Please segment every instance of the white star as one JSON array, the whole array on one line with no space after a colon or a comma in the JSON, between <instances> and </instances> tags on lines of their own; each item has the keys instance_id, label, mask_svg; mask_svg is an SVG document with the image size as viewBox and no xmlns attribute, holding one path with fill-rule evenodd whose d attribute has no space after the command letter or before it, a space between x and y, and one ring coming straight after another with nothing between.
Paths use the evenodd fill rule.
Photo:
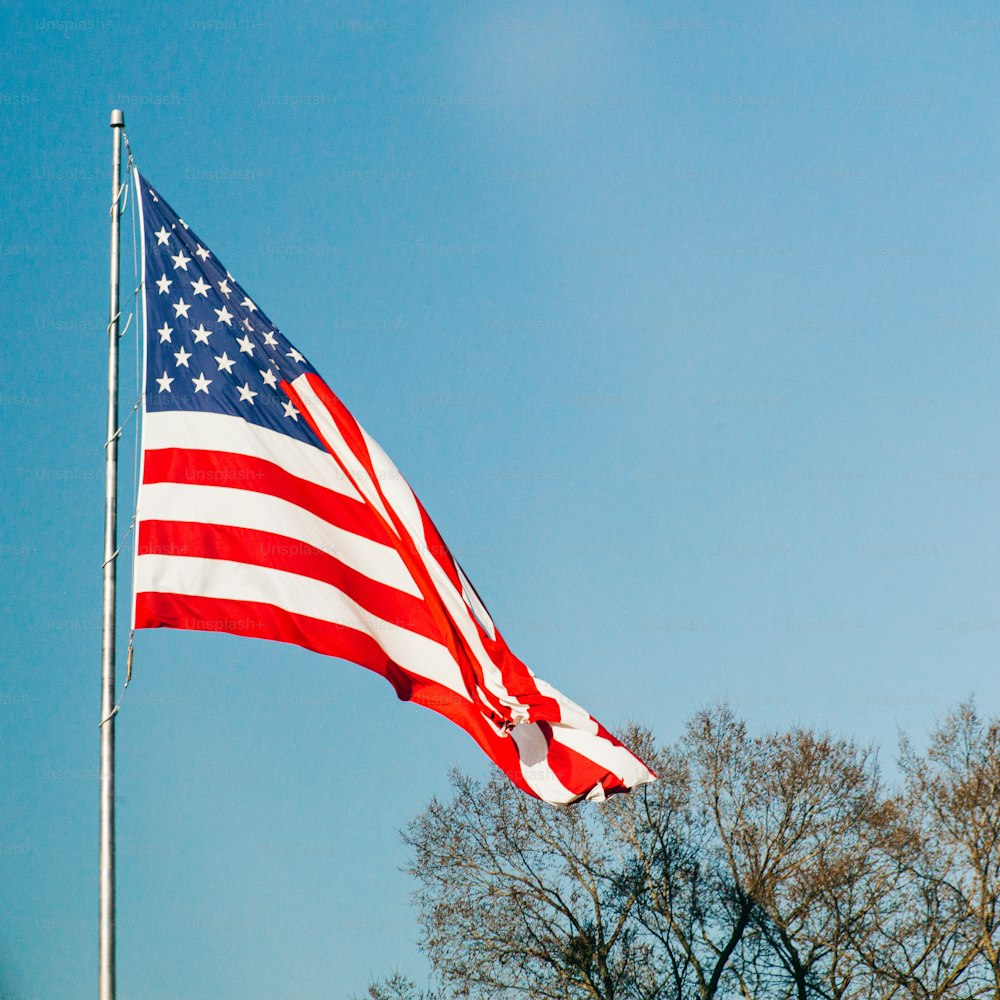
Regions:
<instances>
[{"instance_id":1,"label":"white star","mask_svg":"<svg viewBox=\"0 0 1000 1000\"><path fill-rule=\"evenodd\" d=\"M189 227L183 219L179 219L180 224L186 229L190 228Z\"/></svg>"},{"instance_id":2,"label":"white star","mask_svg":"<svg viewBox=\"0 0 1000 1000\"><path fill-rule=\"evenodd\" d=\"M210 256L210 252L199 244L198 244L195 252L198 257L204 261Z\"/></svg>"},{"instance_id":3,"label":"white star","mask_svg":"<svg viewBox=\"0 0 1000 1000\"><path fill-rule=\"evenodd\" d=\"M255 311L257 307L248 297L245 297L241 304L251 312Z\"/></svg>"},{"instance_id":4,"label":"white star","mask_svg":"<svg viewBox=\"0 0 1000 1000\"><path fill-rule=\"evenodd\" d=\"M220 371L225 370L229 375L233 366L236 363L234 359L229 359L227 354L225 351L222 356L215 356L215 359L218 363L218 370Z\"/></svg>"},{"instance_id":5,"label":"white star","mask_svg":"<svg viewBox=\"0 0 1000 1000\"><path fill-rule=\"evenodd\" d=\"M194 294L203 296L207 298L207 292L211 286L203 280L203 278L199 276L198 281L192 283Z\"/></svg>"},{"instance_id":6,"label":"white star","mask_svg":"<svg viewBox=\"0 0 1000 1000\"><path fill-rule=\"evenodd\" d=\"M231 281L235 281L231 273L227 270L226 273L226 277Z\"/></svg>"},{"instance_id":7,"label":"white star","mask_svg":"<svg viewBox=\"0 0 1000 1000\"><path fill-rule=\"evenodd\" d=\"M188 360L191 356L190 352L187 352L182 345L179 351L174 354L176 361L175 367L183 366L188 368Z\"/></svg>"},{"instance_id":8,"label":"white star","mask_svg":"<svg viewBox=\"0 0 1000 1000\"><path fill-rule=\"evenodd\" d=\"M161 393L165 391L172 393L171 384L174 379L168 375L165 369L162 377L158 378L155 380L159 386L159 392Z\"/></svg>"},{"instance_id":9,"label":"white star","mask_svg":"<svg viewBox=\"0 0 1000 1000\"><path fill-rule=\"evenodd\" d=\"M203 371L198 378L192 378L195 393L203 392L208 396L208 386L213 380L205 378Z\"/></svg>"},{"instance_id":10,"label":"white star","mask_svg":"<svg viewBox=\"0 0 1000 1000\"><path fill-rule=\"evenodd\" d=\"M165 226L161 226L161 230L155 233L158 242L157 245L167 245L171 234L166 230Z\"/></svg>"},{"instance_id":11,"label":"white star","mask_svg":"<svg viewBox=\"0 0 1000 1000\"><path fill-rule=\"evenodd\" d=\"M300 363L304 361L304 358L294 347L290 352L286 354L286 357L292 358L294 362Z\"/></svg>"},{"instance_id":12,"label":"white star","mask_svg":"<svg viewBox=\"0 0 1000 1000\"><path fill-rule=\"evenodd\" d=\"M263 381L272 389L276 388L277 380L274 374L270 369L260 371Z\"/></svg>"},{"instance_id":13,"label":"white star","mask_svg":"<svg viewBox=\"0 0 1000 1000\"><path fill-rule=\"evenodd\" d=\"M244 328L251 332L253 331L252 323L251 325L249 318L245 318L243 321Z\"/></svg>"},{"instance_id":14,"label":"white star","mask_svg":"<svg viewBox=\"0 0 1000 1000\"><path fill-rule=\"evenodd\" d=\"M219 291L227 297L231 294L231 288L227 281L224 278L219 285Z\"/></svg>"},{"instance_id":15,"label":"white star","mask_svg":"<svg viewBox=\"0 0 1000 1000\"><path fill-rule=\"evenodd\" d=\"M190 308L190 304L186 304L182 297L178 302L173 304L173 308L175 309L175 318L179 317L182 315L186 318L188 318L188 311Z\"/></svg>"},{"instance_id":16,"label":"white star","mask_svg":"<svg viewBox=\"0 0 1000 1000\"><path fill-rule=\"evenodd\" d=\"M285 416L291 418L297 422L299 412L289 400L281 404L285 411Z\"/></svg>"},{"instance_id":17,"label":"white star","mask_svg":"<svg viewBox=\"0 0 1000 1000\"><path fill-rule=\"evenodd\" d=\"M269 331L264 334L264 344L270 347L274 347L278 346L276 340L274 336L274 331Z\"/></svg>"},{"instance_id":18,"label":"white star","mask_svg":"<svg viewBox=\"0 0 1000 1000\"><path fill-rule=\"evenodd\" d=\"M203 323L193 330L195 343L204 343L207 345L209 342L209 336L215 332L205 328Z\"/></svg>"},{"instance_id":19,"label":"white star","mask_svg":"<svg viewBox=\"0 0 1000 1000\"><path fill-rule=\"evenodd\" d=\"M148 188L148 192L153 201L154 202L158 202L158 198L155 192L152 188Z\"/></svg>"},{"instance_id":20,"label":"white star","mask_svg":"<svg viewBox=\"0 0 1000 1000\"><path fill-rule=\"evenodd\" d=\"M171 336L173 329L168 326L166 321L163 326L156 331L160 336L160 343L171 341Z\"/></svg>"},{"instance_id":21,"label":"white star","mask_svg":"<svg viewBox=\"0 0 1000 1000\"><path fill-rule=\"evenodd\" d=\"M240 346L240 353L246 353L252 356L254 346L250 340L249 336L245 336L242 338L237 338L237 342Z\"/></svg>"},{"instance_id":22,"label":"white star","mask_svg":"<svg viewBox=\"0 0 1000 1000\"><path fill-rule=\"evenodd\" d=\"M258 393L249 388L249 383L247 383L242 387L238 387L240 401L246 401L253 405L254 405L253 399Z\"/></svg>"},{"instance_id":23,"label":"white star","mask_svg":"<svg viewBox=\"0 0 1000 1000\"><path fill-rule=\"evenodd\" d=\"M225 304L221 310L214 310L217 314L218 322L231 326L232 324L233 315L229 313Z\"/></svg>"},{"instance_id":24,"label":"white star","mask_svg":"<svg viewBox=\"0 0 1000 1000\"><path fill-rule=\"evenodd\" d=\"M156 283L160 293L165 294L169 292L169 288L172 284L172 280L168 279L165 273Z\"/></svg>"},{"instance_id":25,"label":"white star","mask_svg":"<svg viewBox=\"0 0 1000 1000\"><path fill-rule=\"evenodd\" d=\"M180 269L187 270L187 265L192 258L185 256L183 248L178 255L172 257L173 265L175 269Z\"/></svg>"}]
</instances>

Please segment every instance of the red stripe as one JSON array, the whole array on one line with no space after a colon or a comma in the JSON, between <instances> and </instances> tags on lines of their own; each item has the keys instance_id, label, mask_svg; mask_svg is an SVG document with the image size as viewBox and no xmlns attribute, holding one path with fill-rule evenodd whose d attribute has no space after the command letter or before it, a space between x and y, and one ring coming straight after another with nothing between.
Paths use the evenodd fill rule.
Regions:
<instances>
[{"instance_id":1,"label":"red stripe","mask_svg":"<svg viewBox=\"0 0 1000 1000\"><path fill-rule=\"evenodd\" d=\"M333 556L302 541L274 533L230 526L174 521L151 520L139 522L138 555L152 554L226 560L281 570L318 580L338 588L363 607L383 620L438 641L440 637L432 617L421 599L374 580L341 562Z\"/></svg>"},{"instance_id":2,"label":"red stripe","mask_svg":"<svg viewBox=\"0 0 1000 1000\"><path fill-rule=\"evenodd\" d=\"M295 476L276 464L256 457L233 453L193 449L168 448L147 451L144 458L143 483L172 483L188 485L217 486L270 495L290 502L334 525L380 543L392 545L384 528L366 503Z\"/></svg>"}]
</instances>

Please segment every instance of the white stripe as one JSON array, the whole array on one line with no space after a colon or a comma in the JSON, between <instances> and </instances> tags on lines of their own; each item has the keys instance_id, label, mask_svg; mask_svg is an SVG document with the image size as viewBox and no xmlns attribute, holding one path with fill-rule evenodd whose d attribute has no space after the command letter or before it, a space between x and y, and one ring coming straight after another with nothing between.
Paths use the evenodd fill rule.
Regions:
<instances>
[{"instance_id":1,"label":"white stripe","mask_svg":"<svg viewBox=\"0 0 1000 1000\"><path fill-rule=\"evenodd\" d=\"M511 731L511 735L517 747L522 775L529 786L542 800L555 804L567 804L578 798L578 794L573 792L566 787L552 770L547 761L548 745L545 736L537 724L522 724L514 727Z\"/></svg>"},{"instance_id":2,"label":"white stripe","mask_svg":"<svg viewBox=\"0 0 1000 1000\"><path fill-rule=\"evenodd\" d=\"M426 550L426 541L423 530L423 523L417 502L410 486L398 469L381 447L364 429L360 428L379 487L386 503L391 507L405 527L415 545L422 550Z\"/></svg>"},{"instance_id":3,"label":"white stripe","mask_svg":"<svg viewBox=\"0 0 1000 1000\"><path fill-rule=\"evenodd\" d=\"M561 712L561 723L552 723L553 739L620 777L629 788L653 780L651 772L626 747L616 745L599 734L597 722L587 711L540 678L534 678L540 693L554 699L559 703Z\"/></svg>"},{"instance_id":4,"label":"white stripe","mask_svg":"<svg viewBox=\"0 0 1000 1000\"><path fill-rule=\"evenodd\" d=\"M332 585L284 571L221 560L176 556L140 555L137 561L135 591L179 594L235 601L257 602L273 605L288 612L306 616L365 632L373 638L392 660L408 672L438 683L469 700L458 666L443 645L407 629L405 625L389 622L371 613Z\"/></svg>"},{"instance_id":5,"label":"white stripe","mask_svg":"<svg viewBox=\"0 0 1000 1000\"><path fill-rule=\"evenodd\" d=\"M567 725L552 724L553 740L567 747L617 776L630 788L654 780L650 771L624 746L617 746L603 737L582 729Z\"/></svg>"},{"instance_id":6,"label":"white stripe","mask_svg":"<svg viewBox=\"0 0 1000 1000\"><path fill-rule=\"evenodd\" d=\"M597 723L589 713L547 682L537 677L534 680L539 693L553 699L559 703L562 722L575 728L585 730L595 735L598 731Z\"/></svg>"},{"instance_id":7,"label":"white stripe","mask_svg":"<svg viewBox=\"0 0 1000 1000\"><path fill-rule=\"evenodd\" d=\"M301 402L318 427L320 434L340 459L357 488L362 492L366 500L373 505L385 519L391 529L395 530L389 515L368 472L348 445L334 419L315 393L306 375L297 377L290 385L298 393Z\"/></svg>"},{"instance_id":8,"label":"white stripe","mask_svg":"<svg viewBox=\"0 0 1000 1000\"><path fill-rule=\"evenodd\" d=\"M381 544L329 523L322 518L282 498L226 487L168 483L148 483L143 486L139 503L139 521L162 520L221 525L269 532L305 543L331 555L369 578L416 597L421 596L419 589L395 548Z\"/></svg>"},{"instance_id":9,"label":"white stripe","mask_svg":"<svg viewBox=\"0 0 1000 1000\"><path fill-rule=\"evenodd\" d=\"M143 451L167 448L178 448L236 453L270 461L297 477L361 501L361 497L335 460L324 450L233 415L196 411L173 410L145 413L143 432Z\"/></svg>"}]
</instances>

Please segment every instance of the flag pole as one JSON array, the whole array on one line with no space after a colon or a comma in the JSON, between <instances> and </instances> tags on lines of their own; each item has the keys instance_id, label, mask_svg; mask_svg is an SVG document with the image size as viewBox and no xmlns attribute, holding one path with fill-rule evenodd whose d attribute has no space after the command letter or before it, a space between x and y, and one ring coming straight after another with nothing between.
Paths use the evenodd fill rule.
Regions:
<instances>
[{"instance_id":1,"label":"flag pole","mask_svg":"<svg viewBox=\"0 0 1000 1000\"><path fill-rule=\"evenodd\" d=\"M105 519L103 585L101 730L100 757L99 951L99 1000L115 1000L116 989L115 942L115 819L114 815L115 709L116 572L117 520L119 298L119 251L121 176L121 138L124 122L123 111L116 109L111 112L110 124L113 134L110 274L110 300L108 332L108 381L105 471Z\"/></svg>"}]
</instances>

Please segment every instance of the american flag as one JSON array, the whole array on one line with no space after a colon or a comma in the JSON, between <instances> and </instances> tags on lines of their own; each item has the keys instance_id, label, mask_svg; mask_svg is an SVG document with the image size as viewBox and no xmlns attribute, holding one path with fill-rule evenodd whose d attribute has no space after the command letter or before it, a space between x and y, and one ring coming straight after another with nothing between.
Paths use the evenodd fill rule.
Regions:
<instances>
[{"instance_id":1,"label":"american flag","mask_svg":"<svg viewBox=\"0 0 1000 1000\"><path fill-rule=\"evenodd\" d=\"M522 790L554 804L626 791L653 778L646 766L591 716L531 672L508 648L481 600L403 477L296 348L290 343L186 223L136 170L142 226L146 360L134 583L136 628L162 627L214 631L289 642L361 665L387 678L400 698L429 707L463 727Z\"/></svg>"}]
</instances>

